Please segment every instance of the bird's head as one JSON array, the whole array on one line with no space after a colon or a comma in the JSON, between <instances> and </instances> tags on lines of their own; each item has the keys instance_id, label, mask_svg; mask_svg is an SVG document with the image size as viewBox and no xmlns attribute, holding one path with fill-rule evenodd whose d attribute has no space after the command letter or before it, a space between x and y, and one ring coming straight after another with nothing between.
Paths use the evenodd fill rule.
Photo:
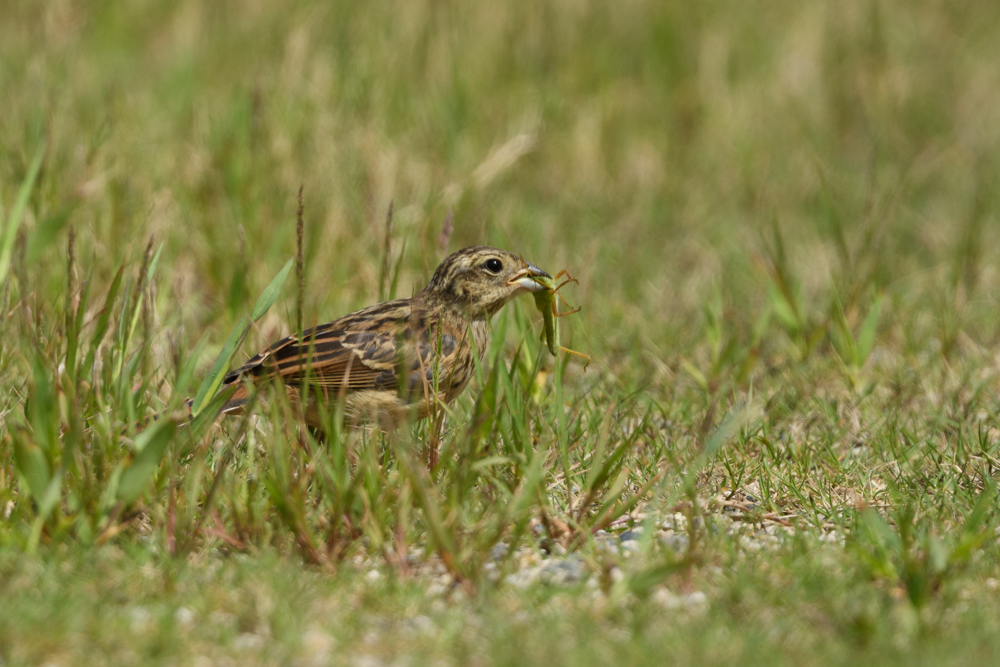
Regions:
<instances>
[{"instance_id":1,"label":"bird's head","mask_svg":"<svg viewBox=\"0 0 1000 667\"><path fill-rule=\"evenodd\" d=\"M450 255L440 264L424 291L425 296L457 307L473 319L488 319L513 297L526 291L539 291L547 287L534 279L540 277L549 278L549 274L514 254L501 249L483 246L463 248Z\"/></svg>"}]
</instances>

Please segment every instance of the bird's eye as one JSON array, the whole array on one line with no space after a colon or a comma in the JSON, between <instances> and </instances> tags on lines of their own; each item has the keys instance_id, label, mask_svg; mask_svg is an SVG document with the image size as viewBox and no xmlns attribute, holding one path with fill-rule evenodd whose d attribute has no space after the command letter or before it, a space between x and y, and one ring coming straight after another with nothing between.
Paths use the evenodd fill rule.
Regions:
<instances>
[{"instance_id":1,"label":"bird's eye","mask_svg":"<svg viewBox=\"0 0 1000 667\"><path fill-rule=\"evenodd\" d=\"M498 259L494 258L490 258L485 262L484 266L486 270L494 274L498 274L502 271L503 267L502 262Z\"/></svg>"}]
</instances>

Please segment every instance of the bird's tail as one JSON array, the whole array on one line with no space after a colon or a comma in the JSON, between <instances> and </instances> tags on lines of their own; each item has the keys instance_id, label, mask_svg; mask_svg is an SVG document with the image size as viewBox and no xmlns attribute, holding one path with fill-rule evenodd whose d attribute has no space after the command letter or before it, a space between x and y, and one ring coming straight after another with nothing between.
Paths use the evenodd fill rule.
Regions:
<instances>
[{"instance_id":1,"label":"bird's tail","mask_svg":"<svg viewBox=\"0 0 1000 667\"><path fill-rule=\"evenodd\" d=\"M134 429L138 432L167 417L177 421L178 426L185 426L191 423L197 415L194 412L194 398L189 398L184 400L182 409L171 412L164 410L155 413L136 422ZM236 377L232 382L228 376L222 387L223 391L237 384L233 393L224 405L214 414L213 421L221 415L232 415L241 414L249 401L249 393L246 386L238 384L241 377Z\"/></svg>"}]
</instances>

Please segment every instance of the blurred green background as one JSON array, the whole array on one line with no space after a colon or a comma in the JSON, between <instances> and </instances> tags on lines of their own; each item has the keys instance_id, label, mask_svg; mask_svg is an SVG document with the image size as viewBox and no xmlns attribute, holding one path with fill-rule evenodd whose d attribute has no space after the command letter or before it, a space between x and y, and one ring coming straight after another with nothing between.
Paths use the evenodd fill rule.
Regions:
<instances>
[{"instance_id":1,"label":"blurred green background","mask_svg":"<svg viewBox=\"0 0 1000 667\"><path fill-rule=\"evenodd\" d=\"M296 192L303 184L307 230L307 312L322 321L375 300L386 209L395 202L395 248L407 241L401 292L420 287L443 255L437 237L449 209L456 227L448 249L485 242L516 250L549 270L569 269L579 279L586 347L601 361L635 348L669 360L672 346L696 342L702 303L717 289L740 327L767 307L768 274L760 269L778 225L805 303L825 310L833 284L848 302L859 285L887 290L900 337L926 337L961 289L994 294L1000 117L1000 49L995 38L999 7L994 3L889 2L761 4L733 2L513 3L430 2L232 3L170 2L8 2L0 31L3 90L1 188L8 203L40 141L47 140L47 156L31 227L64 210L78 231L81 264L101 281L151 234L166 244L157 307L162 326L200 329L238 315L294 251ZM993 308L977 313L978 335L997 335ZM61 242L38 250L38 262L57 263L64 251ZM54 296L63 277L53 270L43 293Z\"/></svg>"}]
</instances>

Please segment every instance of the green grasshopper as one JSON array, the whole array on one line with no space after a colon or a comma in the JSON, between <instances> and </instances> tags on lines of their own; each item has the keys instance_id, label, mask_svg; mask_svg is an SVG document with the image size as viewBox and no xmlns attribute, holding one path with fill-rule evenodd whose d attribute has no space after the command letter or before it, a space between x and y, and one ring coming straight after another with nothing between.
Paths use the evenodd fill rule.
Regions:
<instances>
[{"instance_id":1,"label":"green grasshopper","mask_svg":"<svg viewBox=\"0 0 1000 667\"><path fill-rule=\"evenodd\" d=\"M562 270L552 278L544 277L533 277L534 280L544 285L546 289L533 293L536 307L543 315L545 340L549 350L555 357L560 349L567 353L581 357L585 359L584 370L588 367L591 359L588 355L563 347L559 343L560 336L559 329L559 318L579 312L580 307L560 313L558 309L558 301L562 300L564 304L570 307L566 301L558 292L564 285L579 282L566 271ZM557 284L558 279L565 276L566 280Z\"/></svg>"}]
</instances>

